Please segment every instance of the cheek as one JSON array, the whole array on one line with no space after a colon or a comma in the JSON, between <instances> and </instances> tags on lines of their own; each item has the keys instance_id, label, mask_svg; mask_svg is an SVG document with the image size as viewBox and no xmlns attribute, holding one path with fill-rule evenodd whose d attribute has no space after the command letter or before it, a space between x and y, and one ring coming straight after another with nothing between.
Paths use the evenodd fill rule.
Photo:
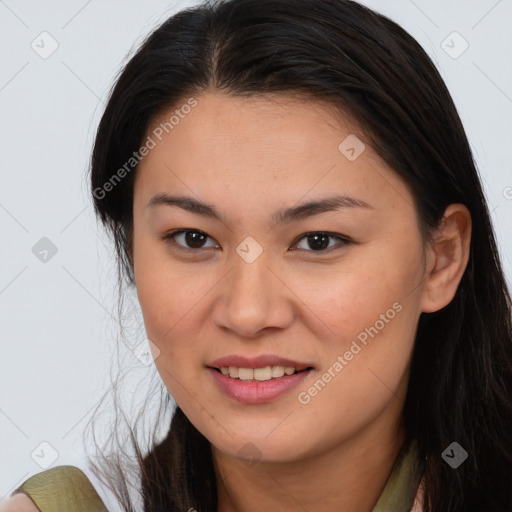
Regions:
<instances>
[{"instance_id":1,"label":"cheek","mask_svg":"<svg viewBox=\"0 0 512 512\"><path fill-rule=\"evenodd\" d=\"M357 255L337 267L326 268L289 277L290 286L306 306L312 319L316 317L316 323L323 327L324 339L341 340L353 339L367 328L374 325L384 315L384 321L391 317L395 317L397 306L393 309L393 305L398 302L405 310L415 302L420 288L418 284L421 280L421 272L417 253L402 254L399 259L390 252L384 257L385 251L374 251L379 254L374 258L370 255L360 259ZM410 308L412 313L415 308Z\"/></svg>"},{"instance_id":2,"label":"cheek","mask_svg":"<svg viewBox=\"0 0 512 512\"><path fill-rule=\"evenodd\" d=\"M168 269L160 267L148 257L147 265L143 265L144 261L141 257L137 285L137 293L143 316L147 336L158 348L160 352L155 360L155 365L165 386L175 401L181 405L187 404L195 393L195 386L191 376L196 375L202 361L197 357L190 357L194 353L191 341L197 337L193 327L198 325L194 307L199 301L199 290L186 291L190 286L188 277L174 273L170 274Z\"/></svg>"},{"instance_id":3,"label":"cheek","mask_svg":"<svg viewBox=\"0 0 512 512\"><path fill-rule=\"evenodd\" d=\"M179 344L185 345L194 335L193 324L194 309L204 294L202 285L197 284L191 287L186 276L169 275L159 271L157 266L152 266L150 270L144 271L137 283L137 293L143 316L148 337L158 346L164 357L172 351L178 353Z\"/></svg>"},{"instance_id":4,"label":"cheek","mask_svg":"<svg viewBox=\"0 0 512 512\"><path fill-rule=\"evenodd\" d=\"M186 271L185 267L181 267L182 272L170 259L159 241L152 240L149 236L142 234L134 236L134 271L137 295L142 312L148 338L157 345L161 352L161 357L166 359L170 352L174 350L170 340L175 339L175 335L187 321L187 317L193 309L201 294L201 280L197 277Z\"/></svg>"},{"instance_id":5,"label":"cheek","mask_svg":"<svg viewBox=\"0 0 512 512\"><path fill-rule=\"evenodd\" d=\"M329 381L324 390L322 381L316 387L322 390L315 399L314 407L319 414L332 409L332 403L338 403L342 410L356 422L365 415L380 410L388 401L391 393L396 391L407 369L414 343L421 302L421 280L422 274L420 245L411 244L406 253L390 245L386 251L381 247L375 250L375 257L356 258L341 269L328 275L308 275L308 281L297 281L296 294L302 298L310 312L310 326L319 317L323 328L314 334L322 341L324 357L322 371L337 375L324 374L319 376L323 382ZM365 403L367 407L360 410L360 403ZM308 390L304 390L310 397Z\"/></svg>"}]
</instances>

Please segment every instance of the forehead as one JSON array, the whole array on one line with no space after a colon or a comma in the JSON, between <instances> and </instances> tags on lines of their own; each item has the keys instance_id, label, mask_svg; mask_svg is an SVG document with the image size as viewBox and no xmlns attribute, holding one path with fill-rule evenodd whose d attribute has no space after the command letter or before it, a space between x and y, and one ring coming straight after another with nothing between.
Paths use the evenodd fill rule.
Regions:
<instances>
[{"instance_id":1,"label":"forehead","mask_svg":"<svg viewBox=\"0 0 512 512\"><path fill-rule=\"evenodd\" d=\"M169 142L172 138L177 148L179 142L186 141L187 147L208 154L212 158L220 153L223 159L248 156L253 152L267 153L273 150L277 153L291 159L295 155L308 153L315 147L319 150L332 148L333 140L337 140L345 133L357 133L360 139L365 139L355 122L350 119L347 114L340 114L334 105L317 101L303 96L279 94L266 94L244 97L218 92L201 93L194 97L195 107L186 108L190 100L185 98L153 120L148 130L148 134L158 131ZM229 148L233 150L228 154L224 151ZM326 143L319 146L322 140Z\"/></svg>"},{"instance_id":2,"label":"forehead","mask_svg":"<svg viewBox=\"0 0 512 512\"><path fill-rule=\"evenodd\" d=\"M186 98L158 116L150 125L146 135L154 140L155 145L140 163L137 170L135 192L144 195L173 190L204 196L231 193L233 201L243 197L246 202L253 196L276 198L284 193L296 200L309 193L332 191L371 195L384 196L387 189L407 195L404 184L371 147L356 123L330 104L305 98L280 94L240 97L219 93L203 93L193 97L194 103ZM182 107L196 103L191 109ZM355 150L347 154L346 149Z\"/></svg>"}]
</instances>

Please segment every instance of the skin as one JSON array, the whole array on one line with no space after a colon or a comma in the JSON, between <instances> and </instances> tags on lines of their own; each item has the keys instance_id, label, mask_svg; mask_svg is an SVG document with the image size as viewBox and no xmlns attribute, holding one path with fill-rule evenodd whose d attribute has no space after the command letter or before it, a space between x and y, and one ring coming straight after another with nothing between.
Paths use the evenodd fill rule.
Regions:
<instances>
[{"instance_id":1,"label":"skin","mask_svg":"<svg viewBox=\"0 0 512 512\"><path fill-rule=\"evenodd\" d=\"M210 441L219 484L219 512L249 512L262 510L371 511L385 485L403 439L400 417L408 382L408 372L419 315L441 309L452 300L467 263L471 228L470 214L462 204L450 205L430 244L422 239L411 193L403 181L368 144L357 160L349 161L337 147L350 133L364 141L364 135L350 118L337 116L328 105L280 94L242 99L211 91L195 96L198 103L140 162L134 187L133 265L137 291L148 337L160 352L154 352L156 366L167 389L196 428ZM206 364L231 353L252 356L275 354L316 367L303 383L270 402L261 404L242 404L225 395L214 382ZM280 209L334 194L345 194L366 202L370 208L348 208L327 212L289 223L273 223L270 215ZM307 405L298 402L298 393L309 389L346 352L360 333L375 324L397 302L402 308ZM214 206L224 216L224 222L166 205L147 207L151 197L161 193L192 196ZM315 251L304 233L327 231L353 240L349 245L330 237L329 248ZM188 252L184 235L166 241L161 238L175 229L201 230L209 237ZM254 238L264 251L249 264L235 250L248 235ZM255 461L246 461L239 453L249 442L256 447ZM169 116L176 106L151 125L147 133Z\"/></svg>"},{"instance_id":2,"label":"skin","mask_svg":"<svg viewBox=\"0 0 512 512\"><path fill-rule=\"evenodd\" d=\"M19 493L5 499L0 502L0 512L39 512L39 510L29 497L22 493Z\"/></svg>"}]
</instances>

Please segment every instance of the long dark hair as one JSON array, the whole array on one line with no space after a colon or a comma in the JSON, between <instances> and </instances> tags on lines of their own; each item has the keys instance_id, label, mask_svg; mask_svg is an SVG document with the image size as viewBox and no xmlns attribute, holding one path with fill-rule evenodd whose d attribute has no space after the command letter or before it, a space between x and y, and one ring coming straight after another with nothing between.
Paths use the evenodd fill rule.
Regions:
<instances>
[{"instance_id":1,"label":"long dark hair","mask_svg":"<svg viewBox=\"0 0 512 512\"><path fill-rule=\"evenodd\" d=\"M510 293L506 285L483 191L464 129L450 95L438 71L417 41L390 19L350 0L223 0L207 2L177 13L151 33L117 78L99 126L92 156L91 184L96 214L112 235L117 250L120 280L134 286L131 256L133 183L137 165L127 171L126 164L146 139L148 127L157 116L206 90L217 90L236 96L283 92L326 102L346 113L360 125L370 144L410 187L425 237L437 226L448 204L465 203L472 216L472 236L469 261L453 301L438 312L420 315L403 418L406 435L404 448L416 441L419 455L425 462L425 510L429 512L512 511L512 341ZM136 447L145 512L188 511L211 512L217 510L217 486L210 445L177 406L165 437L145 453ZM454 440L470 454L467 461L454 470L440 456ZM122 461L110 469L122 475ZM121 180L112 178L125 165Z\"/></svg>"}]
</instances>

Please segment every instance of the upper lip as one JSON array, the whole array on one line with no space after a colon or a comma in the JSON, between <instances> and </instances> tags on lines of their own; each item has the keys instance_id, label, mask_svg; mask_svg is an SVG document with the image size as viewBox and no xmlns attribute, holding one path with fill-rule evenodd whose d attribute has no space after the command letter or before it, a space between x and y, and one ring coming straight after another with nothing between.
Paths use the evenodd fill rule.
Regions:
<instances>
[{"instance_id":1,"label":"upper lip","mask_svg":"<svg viewBox=\"0 0 512 512\"><path fill-rule=\"evenodd\" d=\"M223 367L253 368L261 368L269 366L275 366L292 367L299 371L308 368L312 368L312 365L295 361L275 355L263 355L251 358L249 357L238 355L229 355L215 360L207 364L208 367L219 369Z\"/></svg>"}]
</instances>

